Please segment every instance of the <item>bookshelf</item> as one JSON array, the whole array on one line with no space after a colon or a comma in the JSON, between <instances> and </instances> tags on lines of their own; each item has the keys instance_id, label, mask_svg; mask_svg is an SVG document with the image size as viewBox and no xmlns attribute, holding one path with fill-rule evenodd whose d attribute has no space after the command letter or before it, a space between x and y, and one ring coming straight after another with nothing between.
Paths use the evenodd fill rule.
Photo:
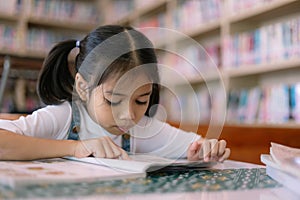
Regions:
<instances>
[{"instance_id":1,"label":"bookshelf","mask_svg":"<svg viewBox=\"0 0 300 200\"><path fill-rule=\"evenodd\" d=\"M171 89L162 88L162 103L164 107L164 112L168 113L167 120L174 126L186 126L186 130L195 130L195 126L188 117L194 118L196 106L200 107L200 124L196 124L199 133L206 133L211 115L210 110L217 109L210 106L217 106L217 108L226 108L226 120L222 130L221 137L227 140L233 153L230 159L260 163L259 158L260 153L268 153L271 140L300 148L297 142L299 137L300 121L298 115L300 111L298 105L290 105L300 100L296 92L292 93L289 91L297 91L300 71L300 39L297 35L300 31L300 0L247 0L243 1L237 0L210 0L196 1L177 0L147 1L147 9L138 7L139 0L130 1L131 4L125 16L119 19L106 15L105 23L116 23L130 25L139 28L142 20L157 18L164 13L165 19L165 24L162 28L170 28L183 33L157 36L148 35L156 47L160 49L158 53L159 62L175 70L189 81L188 85L179 80L162 75L162 79L170 81ZM204 46L211 58L217 65L218 72L204 69L205 77L196 75L184 61L180 60L179 56L167 55L161 49L173 50L181 53L197 64L204 65L207 58L198 50L196 57L190 53L193 48L187 36ZM245 118L244 114L248 112L250 108L243 107L241 95L245 90L249 95L252 90L251 98L255 100L255 90L261 91L258 102L252 102L251 108L252 117ZM191 94L187 92L190 87L200 103L189 107ZM226 100L218 99L218 91L221 80L226 94ZM238 92L239 103L232 106L229 98L234 92ZM287 97L278 100L276 93L285 93L287 87ZM208 19L198 13L202 10L212 17ZM284 113L287 117L279 119L272 117ZM262 109L262 105L274 105L272 109ZM209 84L213 89L213 94L209 95L207 90ZM159 26L158 20L154 21L152 27ZM279 30L284 31L290 30L288 37L285 32L281 34ZM274 37L269 34L272 29L276 33ZM275 45L280 47L278 51L273 51ZM114 4L114 1L107 1L107 4ZM254 50L252 44L257 45ZM263 100L261 96L268 96ZM265 99L274 99L269 102ZM253 41L258 38L259 42ZM238 46L237 41L242 45Z\"/></svg>"},{"instance_id":2,"label":"bookshelf","mask_svg":"<svg viewBox=\"0 0 300 200\"><path fill-rule=\"evenodd\" d=\"M117 20L109 16L105 19L105 23L112 23L129 24L136 27L140 27L141 21L154 18L163 14L165 15L165 23L162 27L167 28L172 28L183 33L183 37L176 35L178 37L166 36L149 36L157 47L162 48L185 49L189 52L185 35L197 41L207 49L212 46L205 46L206 41L215 40L215 45L219 44L220 51L217 57L214 61L218 63L219 74L206 72L205 79L199 75L191 76L184 71L180 71L180 66L173 67L186 76L192 86L196 90L208 84L213 84L221 79L223 80L227 96L233 90L250 89L254 87L262 88L271 86L278 83L285 84L289 87L299 82L296 77L300 72L300 44L297 38L292 41L286 41L279 43L278 40L288 40L278 32L293 28L294 34L299 33L300 9L300 1L294 0L277 0L263 1L259 0L251 1L226 0L222 1L214 0L196 1L162 0L160 1L147 1L147 8L140 7L138 1L130 1L130 6L128 6L127 15ZM264 127L273 126L285 128L295 127L300 129L300 124L291 120L274 122L266 120L255 120L251 125ZM247 49L248 41L253 40L254 34L258 34L261 41L256 52L252 49ZM277 30L277 36L264 42L266 36L265 29ZM163 63L183 65L179 60L169 61L175 58L162 58ZM237 120L234 122L228 121L225 123L246 126L250 124ZM173 84L174 88L181 88L185 86L179 81L173 80ZM272 50L272 42L278 41L273 45L281 45L278 53ZM258 54L264 51L268 52L268 58L264 58ZM154 23L148 23L153 26L161 27L157 18ZM235 49L234 44L235 40L244 44ZM236 63L228 58L241 59ZM262 46L268 42L268 50ZM228 99L222 103L227 107ZM245 51L244 55L236 53ZM108 4L115 4L111 0ZM171 108L169 108L170 115L172 115ZM178 119L172 119L172 121L178 121ZM185 121L189 124L189 119ZM166 108L168 112L168 106Z\"/></svg>"},{"instance_id":3,"label":"bookshelf","mask_svg":"<svg viewBox=\"0 0 300 200\"><path fill-rule=\"evenodd\" d=\"M44 58L46 54L53 45L56 42L66 37L79 39L94 28L101 23L101 16L99 16L98 11L100 7L100 1L92 0L87 2L82 0L70 1L72 0L64 0L60 1L56 0L51 1L45 0L13 0L8 3L7 1L1 0L0 12L1 30L1 40L12 40L14 44L9 47L6 46L1 43L0 55L10 55L18 57L38 59ZM33 37L45 37L47 41L39 41L40 45L30 46ZM7 28L12 28L15 32L12 34L6 32L10 32ZM35 52L31 50L38 48L39 50Z\"/></svg>"},{"instance_id":4,"label":"bookshelf","mask_svg":"<svg viewBox=\"0 0 300 200\"><path fill-rule=\"evenodd\" d=\"M98 26L102 21L102 16L98 13L101 8L102 0L91 0L87 1L81 0L14 0L8 1L0 0L0 72L2 75L4 58L9 56L10 64L10 72L9 72L7 88L4 94L4 102L7 102L7 106L1 104L2 112L15 112L15 109L10 108L12 105L8 102L16 101L13 94L11 94L14 89L15 85L19 79L26 79L27 89L33 90L32 80L36 82L37 76L46 55L56 42L66 39L81 39L90 31ZM27 113L26 109L21 111ZM41 106L40 103L37 107Z\"/></svg>"}]
</instances>

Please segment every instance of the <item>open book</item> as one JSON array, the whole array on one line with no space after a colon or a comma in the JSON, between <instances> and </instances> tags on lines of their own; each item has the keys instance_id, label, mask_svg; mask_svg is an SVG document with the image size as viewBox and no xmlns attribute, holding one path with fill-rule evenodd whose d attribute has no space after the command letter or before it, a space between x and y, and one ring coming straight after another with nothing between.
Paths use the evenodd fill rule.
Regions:
<instances>
[{"instance_id":1,"label":"open book","mask_svg":"<svg viewBox=\"0 0 300 200\"><path fill-rule=\"evenodd\" d=\"M91 157L79 159L71 157L65 158L60 158L46 159L31 161L0 161L0 183L14 188L26 185L43 184L69 183L88 182L92 182L106 180L121 179L130 178L145 177L149 171L164 169L164 167L171 166L176 167L176 170L187 167L188 168L196 168L209 167L216 163L208 162L189 162L186 160L177 161L146 155L140 155L136 156L131 156L132 160L106 159L100 159Z\"/></svg>"},{"instance_id":2,"label":"open book","mask_svg":"<svg viewBox=\"0 0 300 200\"><path fill-rule=\"evenodd\" d=\"M111 159L103 158L99 158L89 157L85 158L65 157L66 159L99 165L108 167L116 170L120 170L126 172L146 173L153 172L159 170L185 170L199 168L205 168L210 167L216 164L217 162L192 161L186 159L169 159L152 155L142 154L129 155L131 160Z\"/></svg>"}]
</instances>

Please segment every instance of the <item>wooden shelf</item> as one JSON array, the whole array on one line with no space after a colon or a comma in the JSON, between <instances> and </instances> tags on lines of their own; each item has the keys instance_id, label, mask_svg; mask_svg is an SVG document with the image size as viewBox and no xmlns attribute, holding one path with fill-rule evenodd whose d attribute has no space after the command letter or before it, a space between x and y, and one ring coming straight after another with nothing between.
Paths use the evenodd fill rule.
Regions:
<instances>
[{"instance_id":1,"label":"wooden shelf","mask_svg":"<svg viewBox=\"0 0 300 200\"><path fill-rule=\"evenodd\" d=\"M146 7L137 8L137 9L132 12L130 12L126 15L120 19L115 20L111 20L107 22L109 23L116 24L132 24L136 19L141 17L145 15L147 15L163 6L163 5L167 5L165 4L171 0L156 0L154 3L150 4Z\"/></svg>"},{"instance_id":2,"label":"wooden shelf","mask_svg":"<svg viewBox=\"0 0 300 200\"><path fill-rule=\"evenodd\" d=\"M271 19L277 16L281 16L285 15L290 14L296 10L300 10L299 4L300 2L297 0L276 0L276 1L269 3L264 3L266 4L259 7L251 8L245 12L241 12L237 14L233 15L230 16L228 20L231 24L237 24L244 23L248 21L254 21L259 22L257 21L262 20L260 21L272 18Z\"/></svg>"},{"instance_id":3,"label":"wooden shelf","mask_svg":"<svg viewBox=\"0 0 300 200\"><path fill-rule=\"evenodd\" d=\"M284 60L272 63L269 63L257 65L251 65L243 66L236 68L231 68L219 69L220 74L219 75L210 73L211 74L207 73L205 75L205 81L199 74L199 77L188 78L188 82L191 84L198 84L206 82L222 80L229 78L247 77L248 76L258 75L270 73L280 71L286 71L290 69L300 69L300 59L292 59L290 60ZM187 84L179 81L174 81L174 85L180 86L185 84Z\"/></svg>"},{"instance_id":4,"label":"wooden shelf","mask_svg":"<svg viewBox=\"0 0 300 200\"><path fill-rule=\"evenodd\" d=\"M224 78L223 77L223 76L221 72L220 71L220 75L210 73L209 75L209 73L205 75L205 78L201 77L199 73L199 77L195 77L187 78L187 82L177 81L179 80L174 81L174 86L183 86L187 84L192 85L204 83L214 81L218 81Z\"/></svg>"},{"instance_id":5,"label":"wooden shelf","mask_svg":"<svg viewBox=\"0 0 300 200\"><path fill-rule=\"evenodd\" d=\"M186 31L183 31L183 33L190 37L195 37L204 34L216 31L220 31L221 23L219 20L215 20L215 21L208 22L192 28Z\"/></svg>"},{"instance_id":6,"label":"wooden shelf","mask_svg":"<svg viewBox=\"0 0 300 200\"><path fill-rule=\"evenodd\" d=\"M10 58L11 62L11 68L14 69L23 69L36 70L40 70L42 66L43 60L44 59L28 59L27 57L13 56L11 54ZM4 56L0 56L0 68L2 68L4 60Z\"/></svg>"},{"instance_id":7,"label":"wooden shelf","mask_svg":"<svg viewBox=\"0 0 300 200\"><path fill-rule=\"evenodd\" d=\"M176 43L184 42L188 39L186 38L193 38L200 37L203 35L208 34L212 34L210 33L216 32L220 33L221 22L218 20L210 22L209 22L205 24L202 24L191 29L184 31L175 31L174 29L174 33L172 33L172 29L168 37L169 38L164 38L160 39L157 41L153 41L154 45L158 48L162 48L164 46Z\"/></svg>"},{"instance_id":8,"label":"wooden shelf","mask_svg":"<svg viewBox=\"0 0 300 200\"><path fill-rule=\"evenodd\" d=\"M293 122L281 123L241 123L232 123L226 122L223 127L227 127L242 128L247 128L251 129L253 128L272 129L299 129L300 131L300 123ZM185 127L193 127L197 126L202 127L208 127L208 124L199 123L198 125L193 125L186 122L181 122L181 124ZM172 125L178 126L179 122L173 121L171 121L170 124L174 124Z\"/></svg>"},{"instance_id":9,"label":"wooden shelf","mask_svg":"<svg viewBox=\"0 0 300 200\"><path fill-rule=\"evenodd\" d=\"M18 21L20 16L17 14L10 14L0 13L0 20L10 21L17 22Z\"/></svg>"},{"instance_id":10,"label":"wooden shelf","mask_svg":"<svg viewBox=\"0 0 300 200\"><path fill-rule=\"evenodd\" d=\"M32 58L40 59L44 59L46 57L47 53L45 50L45 52L39 51L28 50L27 49L26 54L23 55L23 57Z\"/></svg>"},{"instance_id":11,"label":"wooden shelf","mask_svg":"<svg viewBox=\"0 0 300 200\"><path fill-rule=\"evenodd\" d=\"M149 6L138 8L134 14L134 15L139 16L147 15L148 14L154 11L159 9L161 7L165 5L171 0L158 0L154 1L154 3L147 5Z\"/></svg>"},{"instance_id":12,"label":"wooden shelf","mask_svg":"<svg viewBox=\"0 0 300 200\"><path fill-rule=\"evenodd\" d=\"M31 59L44 59L47 53L46 52L36 51L31 51L29 50L21 52L19 51L9 50L1 49L0 55L7 55L15 57L26 58L29 63ZM27 61L25 60L24 60L25 62Z\"/></svg>"},{"instance_id":13,"label":"wooden shelf","mask_svg":"<svg viewBox=\"0 0 300 200\"><path fill-rule=\"evenodd\" d=\"M90 31L96 27L98 25L96 24L91 24L93 23L87 24L89 23L80 22L65 20L60 20L48 18L35 17L31 17L28 19L28 23L31 24L40 26L44 26L56 28L61 28L71 30L73 30L85 32Z\"/></svg>"},{"instance_id":14,"label":"wooden shelf","mask_svg":"<svg viewBox=\"0 0 300 200\"><path fill-rule=\"evenodd\" d=\"M206 81L213 81L228 77L230 78L243 77L268 73L277 71L281 71L285 70L299 68L300 70L300 59L292 59L290 60L284 60L272 63L261 64L257 65L251 65L243 66L236 68L230 68L220 69L220 75L213 74L209 74L209 73L205 74ZM203 78L199 76L200 77L196 77L188 79L189 83L193 84L206 82ZM178 81L174 81L174 85L180 85L185 84Z\"/></svg>"},{"instance_id":15,"label":"wooden shelf","mask_svg":"<svg viewBox=\"0 0 300 200\"><path fill-rule=\"evenodd\" d=\"M255 124L247 123L226 123L226 126L230 127L243 128L260 128L273 129L271 128L278 129L300 129L300 124L298 123L293 122L290 122L286 123L274 124L270 123L253 123Z\"/></svg>"},{"instance_id":16,"label":"wooden shelf","mask_svg":"<svg viewBox=\"0 0 300 200\"><path fill-rule=\"evenodd\" d=\"M255 65L242 66L234 69L230 69L226 68L225 67L224 72L228 74L229 77L236 77L247 76L251 75L260 74L277 71L283 70L287 70L293 68L300 68L300 59L293 59L289 60L285 60L279 61L272 63L270 63Z\"/></svg>"},{"instance_id":17,"label":"wooden shelf","mask_svg":"<svg viewBox=\"0 0 300 200\"><path fill-rule=\"evenodd\" d=\"M26 116L26 114L18 114L4 113L0 113L0 119L11 120L15 120L22 116Z\"/></svg>"},{"instance_id":18,"label":"wooden shelf","mask_svg":"<svg viewBox=\"0 0 300 200\"><path fill-rule=\"evenodd\" d=\"M18 51L14 50L9 50L5 48L2 48L0 52L0 55L4 55L17 56L22 56L22 53Z\"/></svg>"}]
</instances>

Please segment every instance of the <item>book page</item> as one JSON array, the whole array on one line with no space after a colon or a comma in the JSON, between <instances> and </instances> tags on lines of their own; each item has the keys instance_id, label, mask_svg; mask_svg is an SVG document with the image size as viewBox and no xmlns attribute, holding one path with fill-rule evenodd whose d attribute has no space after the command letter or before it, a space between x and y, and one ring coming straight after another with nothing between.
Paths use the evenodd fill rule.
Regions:
<instances>
[{"instance_id":1,"label":"book page","mask_svg":"<svg viewBox=\"0 0 300 200\"><path fill-rule=\"evenodd\" d=\"M106 167L87 164L85 163L77 162L60 158L53 159L49 159L33 161L0 161L0 183L8 186L13 187L24 185L46 183L76 182L80 182L85 181L89 182L91 181L119 179L123 178L142 177L146 175L143 173L131 173L116 169Z\"/></svg>"},{"instance_id":2,"label":"book page","mask_svg":"<svg viewBox=\"0 0 300 200\"><path fill-rule=\"evenodd\" d=\"M173 167L190 168L194 168L198 167L199 168L210 167L216 164L217 162L192 161L186 159L169 159L157 156L146 154L133 154L129 156L131 160L114 159L100 158L96 158L92 157L82 158L66 157L66 159L70 159L76 161L85 162L93 164L100 165L112 168L126 171L131 172L141 172L139 173L153 171L161 169L165 167Z\"/></svg>"},{"instance_id":3,"label":"book page","mask_svg":"<svg viewBox=\"0 0 300 200\"><path fill-rule=\"evenodd\" d=\"M140 172L138 173L146 172L149 167L154 164L161 166L165 166L170 164L174 162L173 160L147 154L134 154L130 155L129 156L131 160L115 159L102 158L88 157L84 158L66 157L65 158L70 160L83 162L93 164L100 165L111 168L121 170L127 172Z\"/></svg>"}]
</instances>

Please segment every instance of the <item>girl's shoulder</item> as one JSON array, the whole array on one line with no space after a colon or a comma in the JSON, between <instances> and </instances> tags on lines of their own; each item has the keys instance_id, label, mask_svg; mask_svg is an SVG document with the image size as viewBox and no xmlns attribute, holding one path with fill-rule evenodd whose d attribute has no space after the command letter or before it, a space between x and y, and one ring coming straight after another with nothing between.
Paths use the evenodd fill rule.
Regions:
<instances>
[{"instance_id":1,"label":"girl's shoulder","mask_svg":"<svg viewBox=\"0 0 300 200\"><path fill-rule=\"evenodd\" d=\"M58 105L48 105L34 112L36 112L51 113L55 113L59 115L60 114L65 114L69 113L68 114L72 112L72 108L70 103L66 101Z\"/></svg>"},{"instance_id":2,"label":"girl's shoulder","mask_svg":"<svg viewBox=\"0 0 300 200\"><path fill-rule=\"evenodd\" d=\"M72 114L72 110L71 105L67 102L63 102L62 104L56 105L49 105L39 109L30 114L26 116L22 116L16 120L0 120L0 128L13 132L24 135L43 138L52 138L61 139L66 138L66 134L71 122Z\"/></svg>"}]
</instances>

